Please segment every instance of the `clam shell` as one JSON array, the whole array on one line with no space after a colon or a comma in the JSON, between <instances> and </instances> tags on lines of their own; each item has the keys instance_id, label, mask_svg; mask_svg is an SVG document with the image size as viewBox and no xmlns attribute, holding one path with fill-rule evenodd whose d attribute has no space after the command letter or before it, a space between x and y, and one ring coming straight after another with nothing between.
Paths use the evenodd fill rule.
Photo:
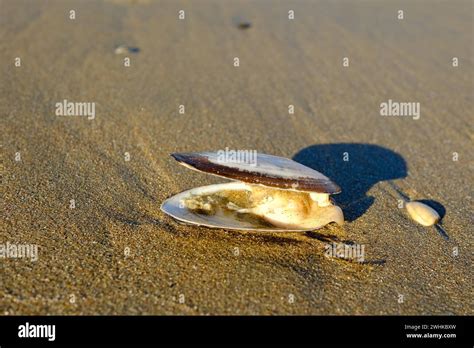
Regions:
<instances>
[{"instance_id":1,"label":"clam shell","mask_svg":"<svg viewBox=\"0 0 474 348\"><path fill-rule=\"evenodd\" d=\"M322 174L314 170L292 160L286 158L258 153L256 157L256 163L234 163L221 161L217 152L201 152L199 153L175 153L171 155L181 164L198 171L243 182L284 189L322 193L335 194L341 191L340 187Z\"/></svg>"},{"instance_id":2,"label":"clam shell","mask_svg":"<svg viewBox=\"0 0 474 348\"><path fill-rule=\"evenodd\" d=\"M239 215L234 212L230 213L229 211L219 210L209 215L188 209L183 202L192 197L208 195L222 191L230 190L237 191L246 191L251 190L248 184L241 182L231 182L227 183L205 186L196 188L182 192L164 201L161 207L162 211L180 221L191 224L213 228L218 228L230 230L258 231L267 232L287 232L310 231L324 226L329 222L309 228L283 228L253 221L248 219L248 215L243 214L243 218L238 218ZM341 223L340 219L343 219L342 214L339 207L334 206L337 211L333 220L331 215L328 220Z\"/></svg>"}]
</instances>

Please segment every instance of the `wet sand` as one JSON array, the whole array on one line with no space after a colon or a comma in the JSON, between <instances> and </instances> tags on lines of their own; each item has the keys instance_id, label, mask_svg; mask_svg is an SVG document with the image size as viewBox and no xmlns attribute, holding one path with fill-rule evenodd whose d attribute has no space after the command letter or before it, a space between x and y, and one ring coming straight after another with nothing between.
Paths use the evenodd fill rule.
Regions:
<instances>
[{"instance_id":1,"label":"wet sand","mask_svg":"<svg viewBox=\"0 0 474 348\"><path fill-rule=\"evenodd\" d=\"M5 315L38 314L472 314L472 218L473 13L471 1L350 2L314 1L48 1L0 0L0 114L2 118L2 215L0 243L38 244L38 260L0 258L0 313ZM180 225L158 209L165 198L192 187L224 181L180 167L168 153L226 149L247 149L292 158L330 176L344 191L334 199L342 206L347 222L343 227L332 225L312 233L257 233L216 230ZM446 234L415 224L399 206L397 190L411 199L426 199L445 215L441 223ZM350 262L325 256L325 244L335 242L356 243L365 246L365 263ZM421 103L421 118L380 116L380 103L390 100ZM95 119L55 115L55 104L64 100L95 103ZM132 52L114 53L119 44L139 49ZM185 9L185 20L177 20L180 9ZM397 20L398 9L404 9L404 20ZM76 10L76 20L69 20L69 10ZM349 57L349 67L342 67L342 57ZM452 57L459 57L459 67L452 67ZM295 20L288 20L289 9L295 10ZM131 67L124 67L124 57L130 57ZM15 67L15 57L21 57L21 67ZM290 103L296 108L294 114L287 113ZM240 59L240 67L234 67L234 56ZM185 114L179 114L179 105L185 105Z\"/></svg>"}]
</instances>

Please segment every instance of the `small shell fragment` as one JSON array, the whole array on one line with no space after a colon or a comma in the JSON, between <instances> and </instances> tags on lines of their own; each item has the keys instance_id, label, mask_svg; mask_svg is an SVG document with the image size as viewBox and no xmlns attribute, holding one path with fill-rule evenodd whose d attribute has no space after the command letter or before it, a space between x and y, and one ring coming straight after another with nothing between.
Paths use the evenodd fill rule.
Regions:
<instances>
[{"instance_id":1,"label":"small shell fragment","mask_svg":"<svg viewBox=\"0 0 474 348\"><path fill-rule=\"evenodd\" d=\"M115 54L120 55L128 53L137 53L141 50L137 47L133 47L124 45L119 45L114 49Z\"/></svg>"},{"instance_id":2,"label":"small shell fragment","mask_svg":"<svg viewBox=\"0 0 474 348\"><path fill-rule=\"evenodd\" d=\"M244 21L240 22L237 26L238 28L242 30L249 29L251 27L251 23L249 22Z\"/></svg>"},{"instance_id":3,"label":"small shell fragment","mask_svg":"<svg viewBox=\"0 0 474 348\"><path fill-rule=\"evenodd\" d=\"M424 226L431 226L435 224L440 220L440 216L434 209L427 205L423 203L415 201L406 203L406 208L411 218L415 221Z\"/></svg>"}]
</instances>

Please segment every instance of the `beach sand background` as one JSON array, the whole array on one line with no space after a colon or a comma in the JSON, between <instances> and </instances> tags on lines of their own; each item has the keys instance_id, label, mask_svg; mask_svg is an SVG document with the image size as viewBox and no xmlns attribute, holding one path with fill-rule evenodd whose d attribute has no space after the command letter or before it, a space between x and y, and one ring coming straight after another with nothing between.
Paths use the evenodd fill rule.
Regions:
<instances>
[{"instance_id":1,"label":"beach sand background","mask_svg":"<svg viewBox=\"0 0 474 348\"><path fill-rule=\"evenodd\" d=\"M473 60L473 1L458 1L58 1L0 0L0 113L2 120L2 212L0 243L39 244L38 260L6 258L0 260L0 313L4 315L39 314L473 314L472 270ZM208 229L178 224L159 210L162 200L187 188L224 181L180 167L168 154L172 153L226 149L251 149L295 159L325 173L339 183L344 193L335 197L349 220L343 227L330 226L313 233L249 233ZM399 206L397 189L411 199L426 199L445 212L442 225L449 239L433 227L427 229L410 220ZM335 241L365 245L365 264L325 257L325 245ZM421 103L421 119L379 116L380 104L389 100ZM96 103L96 118L55 116L55 103L65 100ZM138 52L115 54L118 44L139 48ZM350 67L342 67L343 56L350 58ZM248 21L252 26L244 31L237 26ZM177 19L180 9L185 10L186 20ZM76 20L69 20L69 10L76 10ZM288 10L295 10L295 20L288 20ZM452 57L459 57L459 67L452 67ZM397 10L404 10L404 20L397 19ZM131 58L131 67L124 67L124 57ZM289 104L295 105L295 114L288 114ZM21 67L15 67L15 57L21 57ZM179 105L185 105L185 114L178 114ZM234 57L240 58L240 67L234 67ZM14 160L18 151L22 161ZM350 161L342 160L346 151Z\"/></svg>"}]
</instances>

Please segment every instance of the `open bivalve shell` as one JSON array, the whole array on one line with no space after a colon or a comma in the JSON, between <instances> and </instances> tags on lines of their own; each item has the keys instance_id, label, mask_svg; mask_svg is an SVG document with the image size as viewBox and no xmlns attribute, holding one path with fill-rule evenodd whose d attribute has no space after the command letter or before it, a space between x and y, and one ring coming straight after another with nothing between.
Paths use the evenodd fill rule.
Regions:
<instances>
[{"instance_id":1,"label":"open bivalve shell","mask_svg":"<svg viewBox=\"0 0 474 348\"><path fill-rule=\"evenodd\" d=\"M164 201L160 209L167 214L183 222L214 228L260 231L307 231L320 228L332 222L342 224L344 220L342 210L332 202L329 195L341 192L339 186L319 172L286 158L262 154L258 154L252 163L239 163L221 160L218 152L171 154L179 163L189 168L234 180L227 183L199 187L180 193Z\"/></svg>"}]
</instances>

